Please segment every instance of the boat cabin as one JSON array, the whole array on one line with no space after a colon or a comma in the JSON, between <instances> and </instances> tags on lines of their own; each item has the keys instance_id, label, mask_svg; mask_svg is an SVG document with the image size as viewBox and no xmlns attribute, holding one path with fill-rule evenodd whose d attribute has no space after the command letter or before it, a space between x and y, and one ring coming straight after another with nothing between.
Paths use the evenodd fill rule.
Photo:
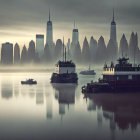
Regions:
<instances>
[{"instance_id":1,"label":"boat cabin","mask_svg":"<svg viewBox=\"0 0 140 140\"><path fill-rule=\"evenodd\" d=\"M118 61L118 62L115 66L112 61L110 66L107 66L107 64L105 64L103 70L104 70L103 73L103 80L140 80L140 65L134 65L134 66L130 63L128 62L129 58L121 57L123 58L119 58Z\"/></svg>"},{"instance_id":2,"label":"boat cabin","mask_svg":"<svg viewBox=\"0 0 140 140\"><path fill-rule=\"evenodd\" d=\"M65 74L75 73L75 67L76 67L74 63L71 61L58 61L58 63L56 65L56 73L59 74L64 74L67 73Z\"/></svg>"}]
</instances>

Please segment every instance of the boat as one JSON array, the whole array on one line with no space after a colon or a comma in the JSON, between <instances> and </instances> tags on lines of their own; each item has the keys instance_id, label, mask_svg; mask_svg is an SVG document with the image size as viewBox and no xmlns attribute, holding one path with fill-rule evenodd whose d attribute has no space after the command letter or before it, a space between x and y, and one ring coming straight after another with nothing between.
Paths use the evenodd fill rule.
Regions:
<instances>
[{"instance_id":1,"label":"boat","mask_svg":"<svg viewBox=\"0 0 140 140\"><path fill-rule=\"evenodd\" d=\"M34 84L38 84L36 83L38 82L33 79L29 79L25 81L21 81L21 84L27 84L31 85Z\"/></svg>"},{"instance_id":2,"label":"boat","mask_svg":"<svg viewBox=\"0 0 140 140\"><path fill-rule=\"evenodd\" d=\"M90 67L89 65L89 69L84 71L81 71L80 74L85 75L96 75L95 71L90 69Z\"/></svg>"},{"instance_id":3,"label":"boat","mask_svg":"<svg viewBox=\"0 0 140 140\"><path fill-rule=\"evenodd\" d=\"M103 74L103 78L98 80L98 82L94 82L92 81L91 83L87 83L87 85L82 87L82 92L85 93L93 93L106 92L110 92L117 93L118 91L122 93L131 91L135 92L136 91L140 91L140 65L134 64L133 66L133 64L129 62L129 58L123 57L122 57L117 60L118 62L115 66L113 62L112 61L110 66L107 66L107 64L104 65L103 71L102 76Z\"/></svg>"},{"instance_id":4,"label":"boat","mask_svg":"<svg viewBox=\"0 0 140 140\"><path fill-rule=\"evenodd\" d=\"M66 47L65 49L65 53L64 50L64 39L63 42L63 59L61 62L60 59L56 65L55 72L52 74L51 79L51 83L77 83L78 81L78 76L76 72L76 66L74 62L71 61L73 60L68 61L66 57Z\"/></svg>"}]
</instances>

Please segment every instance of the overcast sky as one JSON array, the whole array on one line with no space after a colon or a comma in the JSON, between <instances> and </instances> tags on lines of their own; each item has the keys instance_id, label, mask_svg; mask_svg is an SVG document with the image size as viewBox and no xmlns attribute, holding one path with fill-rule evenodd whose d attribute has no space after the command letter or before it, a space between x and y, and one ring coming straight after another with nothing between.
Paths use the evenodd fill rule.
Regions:
<instances>
[{"instance_id":1,"label":"overcast sky","mask_svg":"<svg viewBox=\"0 0 140 140\"><path fill-rule=\"evenodd\" d=\"M76 26L79 30L80 37L80 41L81 45L83 40L86 35L89 40L92 35L97 40L102 34L104 37L107 44L110 34L110 23L112 19L112 9L115 8L115 18L117 25L117 36L119 41L123 33L125 33L128 40L132 31L136 32L137 31L140 35L140 0L0 0L0 43L8 41L13 42L11 43L19 42L20 45L27 44L31 39L35 40L35 35L39 33L45 35L46 31L46 23L48 19L49 11L49 7L51 11L51 18L53 22L54 36L54 41L59 38L61 39L64 35L66 40L72 37L73 22L76 21Z\"/></svg>"}]
</instances>

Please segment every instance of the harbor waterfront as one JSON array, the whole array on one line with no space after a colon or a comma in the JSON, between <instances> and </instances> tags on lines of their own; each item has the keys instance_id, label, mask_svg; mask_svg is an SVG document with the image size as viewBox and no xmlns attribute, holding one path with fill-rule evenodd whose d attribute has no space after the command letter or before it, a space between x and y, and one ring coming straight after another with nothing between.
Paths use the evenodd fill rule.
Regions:
<instances>
[{"instance_id":1,"label":"harbor waterfront","mask_svg":"<svg viewBox=\"0 0 140 140\"><path fill-rule=\"evenodd\" d=\"M52 140L78 140L76 139L85 140L126 140L138 140L140 136L140 108L140 104L139 100L140 98L140 94L133 94L129 93L121 94L81 94L81 87L92 80L97 81L101 77L102 69L94 68L96 75L92 76L78 75L78 84L50 84L50 78L53 71L28 73L13 73L0 73L0 140L10 140L21 139L47 140L45 139ZM38 84L36 85L21 85L20 81L28 78L32 78L36 80ZM78 73L83 69L78 69L77 72Z\"/></svg>"}]
</instances>

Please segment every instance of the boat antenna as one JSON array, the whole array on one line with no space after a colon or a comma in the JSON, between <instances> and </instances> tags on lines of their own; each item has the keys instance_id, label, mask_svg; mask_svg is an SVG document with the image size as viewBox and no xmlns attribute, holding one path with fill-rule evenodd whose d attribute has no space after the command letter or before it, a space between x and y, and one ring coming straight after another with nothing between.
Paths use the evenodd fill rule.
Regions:
<instances>
[{"instance_id":1,"label":"boat antenna","mask_svg":"<svg viewBox=\"0 0 140 140\"><path fill-rule=\"evenodd\" d=\"M64 35L63 37L63 62L64 60Z\"/></svg>"}]
</instances>

